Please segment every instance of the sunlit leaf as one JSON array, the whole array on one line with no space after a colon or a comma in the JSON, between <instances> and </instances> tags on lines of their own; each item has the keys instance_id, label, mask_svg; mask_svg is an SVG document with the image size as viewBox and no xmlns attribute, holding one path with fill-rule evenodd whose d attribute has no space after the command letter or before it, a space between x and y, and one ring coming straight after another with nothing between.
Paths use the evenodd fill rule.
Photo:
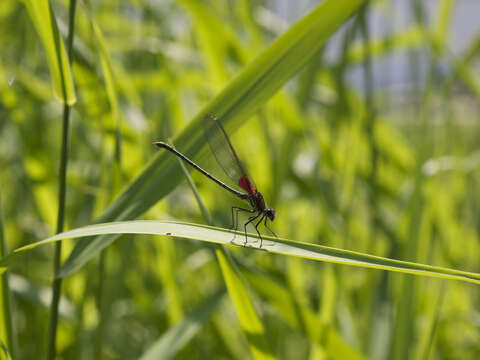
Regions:
<instances>
[{"instance_id":1,"label":"sunlit leaf","mask_svg":"<svg viewBox=\"0 0 480 360\"><path fill-rule=\"evenodd\" d=\"M385 270L409 274L458 280L480 284L480 274L452 269L397 260L346 250L283 239L264 236L263 246L260 250L258 236L248 234L248 248L264 251L268 253L285 255L320 261ZM213 227L176 222L140 220L136 221L117 222L92 225L65 232L17 249L10 255L0 261L0 266L4 268L24 251L29 250L41 245L65 239L108 234L142 234L174 236L179 239L191 239L226 245L242 246L244 242L243 233Z\"/></svg>"},{"instance_id":2,"label":"sunlit leaf","mask_svg":"<svg viewBox=\"0 0 480 360\"><path fill-rule=\"evenodd\" d=\"M59 99L69 105L73 105L76 101L76 97L72 75L66 51L64 46L63 41L58 29L54 13L48 0L24 0L30 16L45 49L48 64L52 78L53 87L56 95Z\"/></svg>"}]
</instances>

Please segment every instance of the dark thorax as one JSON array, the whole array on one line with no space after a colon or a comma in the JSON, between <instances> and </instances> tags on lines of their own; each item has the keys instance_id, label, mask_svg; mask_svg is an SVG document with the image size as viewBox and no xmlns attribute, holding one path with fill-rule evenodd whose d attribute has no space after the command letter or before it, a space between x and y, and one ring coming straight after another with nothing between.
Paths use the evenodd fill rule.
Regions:
<instances>
[{"instance_id":1,"label":"dark thorax","mask_svg":"<svg viewBox=\"0 0 480 360\"><path fill-rule=\"evenodd\" d=\"M268 208L266 204L263 196L260 192L256 191L254 193L250 194L249 193L248 200L250 204L254 210L260 213L264 213L271 221L273 221L275 217L275 210L273 209Z\"/></svg>"}]
</instances>

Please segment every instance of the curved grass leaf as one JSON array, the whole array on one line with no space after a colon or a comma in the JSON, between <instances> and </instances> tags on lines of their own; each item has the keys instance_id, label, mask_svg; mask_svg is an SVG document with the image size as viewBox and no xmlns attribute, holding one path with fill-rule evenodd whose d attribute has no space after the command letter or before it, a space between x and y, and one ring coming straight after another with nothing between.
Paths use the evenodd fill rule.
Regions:
<instances>
[{"instance_id":1,"label":"curved grass leaf","mask_svg":"<svg viewBox=\"0 0 480 360\"><path fill-rule=\"evenodd\" d=\"M121 128L118 108L119 108L118 102L117 87L115 81L115 74L113 68L112 59L110 54L104 37L100 27L95 20L89 4L87 6L87 13L93 32L100 59L101 66L104 78L106 94L110 104L112 119L115 125L115 157L117 162L120 162L121 156ZM114 175L118 177L118 172Z\"/></svg>"},{"instance_id":2,"label":"curved grass leaf","mask_svg":"<svg viewBox=\"0 0 480 360\"><path fill-rule=\"evenodd\" d=\"M71 70L63 41L59 32L54 13L48 0L24 0L25 4L36 30L38 33L46 52L47 61L52 79L53 86L55 94L60 100L68 105L72 105L76 102L76 98Z\"/></svg>"},{"instance_id":3,"label":"curved grass leaf","mask_svg":"<svg viewBox=\"0 0 480 360\"><path fill-rule=\"evenodd\" d=\"M240 123L251 115L270 98L296 73L317 53L327 40L362 4L364 0L328 0L321 3L318 7L295 24L284 34L277 39L246 67L217 97L213 99L173 141L178 149L192 159L206 148L203 135L201 118L207 114L215 114L229 132L238 127ZM183 178L182 170L172 155L159 151L147 166L104 212L95 222L99 223L122 220L130 220L138 217L175 188ZM60 276L67 276L80 268L91 258L116 239L117 234L104 237L84 239L78 242L60 272Z\"/></svg>"},{"instance_id":4,"label":"curved grass leaf","mask_svg":"<svg viewBox=\"0 0 480 360\"><path fill-rule=\"evenodd\" d=\"M458 280L480 284L480 274L452 269L391 259L353 251L277 238L264 236L263 246L260 250L258 236L248 233L248 248L265 251L274 254L280 254L314 260L355 266L359 267L379 269L409 274ZM209 226L178 222L143 220L134 221L116 222L92 225L68 231L17 249L12 253L0 261L0 267L4 269L22 253L41 245L65 239L108 234L138 234L165 235L177 237L179 240L183 238L203 241L220 244L241 246L244 242L243 233Z\"/></svg>"},{"instance_id":5,"label":"curved grass leaf","mask_svg":"<svg viewBox=\"0 0 480 360\"><path fill-rule=\"evenodd\" d=\"M242 328L247 338L252 355L254 359L275 359L275 356L272 354L265 336L265 330L256 312L246 287L234 266L232 262L224 250L220 247L216 252L224 278L226 284L230 295L235 305Z\"/></svg>"}]
</instances>

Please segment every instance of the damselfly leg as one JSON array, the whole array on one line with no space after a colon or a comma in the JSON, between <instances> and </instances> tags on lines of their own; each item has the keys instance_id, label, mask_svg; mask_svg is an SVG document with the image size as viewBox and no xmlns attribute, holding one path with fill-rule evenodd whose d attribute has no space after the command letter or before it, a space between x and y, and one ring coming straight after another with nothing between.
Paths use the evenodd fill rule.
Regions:
<instances>
[{"instance_id":1,"label":"damselfly leg","mask_svg":"<svg viewBox=\"0 0 480 360\"><path fill-rule=\"evenodd\" d=\"M263 214L261 213L259 213L255 215L250 217L244 225L244 227L245 241L244 246L246 246L248 242L247 232L247 228L248 224L255 220ZM257 233L260 235L258 232L258 228L257 231Z\"/></svg>"},{"instance_id":2,"label":"damselfly leg","mask_svg":"<svg viewBox=\"0 0 480 360\"><path fill-rule=\"evenodd\" d=\"M259 224L261 223L266 216L266 215L264 212L262 216L260 219L256 224L255 227L256 231L259 236L260 240L260 248L261 248L263 243L263 239L258 229Z\"/></svg>"},{"instance_id":3,"label":"damselfly leg","mask_svg":"<svg viewBox=\"0 0 480 360\"><path fill-rule=\"evenodd\" d=\"M273 236L278 237L276 234L267 224L268 217L265 217L265 220L264 225L270 232Z\"/></svg>"},{"instance_id":4,"label":"damselfly leg","mask_svg":"<svg viewBox=\"0 0 480 360\"><path fill-rule=\"evenodd\" d=\"M238 228L238 213L241 212L253 213L256 211L253 209L247 209L235 206L233 206L231 210L232 214L232 230L236 231ZM232 240L231 239L231 243L234 243L236 237L236 233L234 233L234 236ZM235 212L235 217L234 214L234 210Z\"/></svg>"}]
</instances>

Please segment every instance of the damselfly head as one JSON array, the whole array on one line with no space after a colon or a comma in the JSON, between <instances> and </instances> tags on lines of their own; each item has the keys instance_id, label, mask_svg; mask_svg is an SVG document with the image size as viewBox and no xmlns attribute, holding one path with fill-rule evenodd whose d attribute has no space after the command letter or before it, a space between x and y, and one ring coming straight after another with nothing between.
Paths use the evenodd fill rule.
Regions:
<instances>
[{"instance_id":1,"label":"damselfly head","mask_svg":"<svg viewBox=\"0 0 480 360\"><path fill-rule=\"evenodd\" d=\"M273 209L270 208L265 210L266 215L272 222L275 219L276 215L276 211Z\"/></svg>"}]
</instances>

